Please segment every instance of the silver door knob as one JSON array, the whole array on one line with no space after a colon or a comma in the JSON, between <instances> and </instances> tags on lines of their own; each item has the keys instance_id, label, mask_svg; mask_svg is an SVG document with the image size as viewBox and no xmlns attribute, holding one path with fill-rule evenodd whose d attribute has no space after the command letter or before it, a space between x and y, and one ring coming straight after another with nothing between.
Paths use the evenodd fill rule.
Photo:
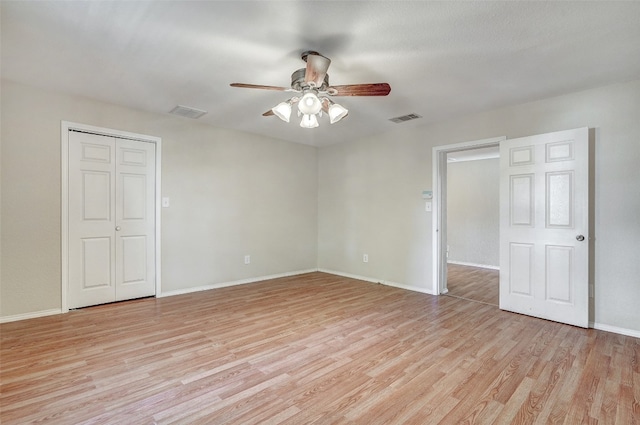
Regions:
<instances>
[{"instance_id":1,"label":"silver door knob","mask_svg":"<svg viewBox=\"0 0 640 425\"><path fill-rule=\"evenodd\" d=\"M121 227L120 226L116 226L115 229L116 231L120 231L121 229Z\"/></svg>"},{"instance_id":2,"label":"silver door knob","mask_svg":"<svg viewBox=\"0 0 640 425\"><path fill-rule=\"evenodd\" d=\"M577 235L576 238L576 240L580 241L584 241L585 237L582 235Z\"/></svg>"}]
</instances>

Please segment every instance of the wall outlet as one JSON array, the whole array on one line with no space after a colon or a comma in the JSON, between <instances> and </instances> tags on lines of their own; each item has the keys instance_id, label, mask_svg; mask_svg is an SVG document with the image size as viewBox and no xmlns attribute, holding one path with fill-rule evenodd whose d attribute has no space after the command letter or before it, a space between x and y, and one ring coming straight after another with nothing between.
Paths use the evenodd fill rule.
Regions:
<instances>
[{"instance_id":1,"label":"wall outlet","mask_svg":"<svg viewBox=\"0 0 640 425\"><path fill-rule=\"evenodd\" d=\"M251 256L249 255L245 255L244 258L244 264L250 264L251 260Z\"/></svg>"},{"instance_id":2,"label":"wall outlet","mask_svg":"<svg viewBox=\"0 0 640 425\"><path fill-rule=\"evenodd\" d=\"M363 254L363 262L368 263L369 259L368 258L368 254Z\"/></svg>"}]
</instances>

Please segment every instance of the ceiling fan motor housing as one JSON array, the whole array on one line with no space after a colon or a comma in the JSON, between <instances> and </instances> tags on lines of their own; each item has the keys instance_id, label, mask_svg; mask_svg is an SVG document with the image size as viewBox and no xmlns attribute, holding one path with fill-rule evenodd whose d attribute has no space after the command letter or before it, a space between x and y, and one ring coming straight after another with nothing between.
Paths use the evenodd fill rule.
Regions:
<instances>
[{"instance_id":1,"label":"ceiling fan motor housing","mask_svg":"<svg viewBox=\"0 0 640 425\"><path fill-rule=\"evenodd\" d=\"M306 70L304 67L293 72L291 76L291 89L298 91L303 91L304 89L311 88L310 84L305 83L305 78ZM323 84L319 87L312 87L320 91L325 91L329 86L329 75L325 73Z\"/></svg>"}]
</instances>

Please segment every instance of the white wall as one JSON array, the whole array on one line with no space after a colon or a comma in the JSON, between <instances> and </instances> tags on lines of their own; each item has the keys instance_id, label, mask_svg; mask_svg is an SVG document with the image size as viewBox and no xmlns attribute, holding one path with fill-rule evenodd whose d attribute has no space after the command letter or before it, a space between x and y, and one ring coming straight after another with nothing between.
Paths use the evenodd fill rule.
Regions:
<instances>
[{"instance_id":1,"label":"white wall","mask_svg":"<svg viewBox=\"0 0 640 425\"><path fill-rule=\"evenodd\" d=\"M350 143L319 149L319 229L318 268L328 271L354 275L392 284L396 283L414 286L421 290L428 290L431 271L429 261L430 215L425 212L422 191L430 188L430 167L431 145L411 142L415 136L399 132ZM369 258L369 263L362 262L365 252Z\"/></svg>"},{"instance_id":2,"label":"white wall","mask_svg":"<svg viewBox=\"0 0 640 425\"><path fill-rule=\"evenodd\" d=\"M640 261L640 192L637 185L640 180L640 80L495 110L437 124L420 126L419 121L402 124L390 133L320 149L215 128L177 117L145 113L76 97L46 91L2 81L1 150L1 259L0 304L2 317L60 308L60 119L163 137L163 193L172 198L172 208L163 210L163 287L170 291L316 267L400 284L427 292L431 287L431 214L425 212L421 192L432 188L432 147L499 136L512 138L586 126L595 129L595 295L591 314L598 326L640 331ZM252 266L241 265L243 254L252 254ZM370 262L362 263L362 253L368 253Z\"/></svg>"},{"instance_id":3,"label":"white wall","mask_svg":"<svg viewBox=\"0 0 640 425\"><path fill-rule=\"evenodd\" d=\"M499 177L500 173L499 159L488 159L454 162L448 162L447 167L447 243L450 253L447 261L495 267L499 266Z\"/></svg>"},{"instance_id":4,"label":"white wall","mask_svg":"<svg viewBox=\"0 0 640 425\"><path fill-rule=\"evenodd\" d=\"M317 268L317 150L313 147L270 139L240 132L223 130L171 115L146 113L73 96L49 92L2 80L1 117L2 162L1 169L2 213L0 303L2 317L59 309L61 305L61 140L61 120L162 137L162 193L171 198L171 207L162 209L162 292L177 292L199 287ZM251 265L243 265L244 254L251 254Z\"/></svg>"},{"instance_id":5,"label":"white wall","mask_svg":"<svg viewBox=\"0 0 640 425\"><path fill-rule=\"evenodd\" d=\"M599 327L618 328L640 332L640 260L640 192L638 188L640 172L640 80L494 110L436 124L420 126L419 120L399 125L396 131L344 144L327 147L319 151L319 219L318 268L394 282L427 292L431 287L431 213L425 213L420 191L432 189L431 147L502 136L512 138L586 126L595 129L595 296L592 307L592 318ZM364 251L369 253L370 262L365 264L360 257Z\"/></svg>"}]
</instances>

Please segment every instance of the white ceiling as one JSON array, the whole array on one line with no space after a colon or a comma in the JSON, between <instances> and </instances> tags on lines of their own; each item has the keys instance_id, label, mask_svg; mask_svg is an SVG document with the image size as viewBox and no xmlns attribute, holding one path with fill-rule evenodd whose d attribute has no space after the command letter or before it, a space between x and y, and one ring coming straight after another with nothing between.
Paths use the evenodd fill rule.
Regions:
<instances>
[{"instance_id":1,"label":"white ceiling","mask_svg":"<svg viewBox=\"0 0 640 425\"><path fill-rule=\"evenodd\" d=\"M220 127L236 129L304 144L324 146L409 126L419 126L491 108L534 100L640 77L640 2L504 2L286 1L56 1L34 2L1 0L1 74L6 79L158 113L166 113L179 104L209 111L199 121ZM332 126L323 118L319 129L300 129L296 119L287 124L274 117L261 117L262 113L289 97L286 93L228 87L233 82L288 86L291 72L304 66L299 53L312 49L332 59L329 74L333 85L388 82L393 89L388 97L344 97L335 99L350 110L348 117ZM421 119L396 125L387 119L410 113L421 115Z\"/></svg>"}]
</instances>

